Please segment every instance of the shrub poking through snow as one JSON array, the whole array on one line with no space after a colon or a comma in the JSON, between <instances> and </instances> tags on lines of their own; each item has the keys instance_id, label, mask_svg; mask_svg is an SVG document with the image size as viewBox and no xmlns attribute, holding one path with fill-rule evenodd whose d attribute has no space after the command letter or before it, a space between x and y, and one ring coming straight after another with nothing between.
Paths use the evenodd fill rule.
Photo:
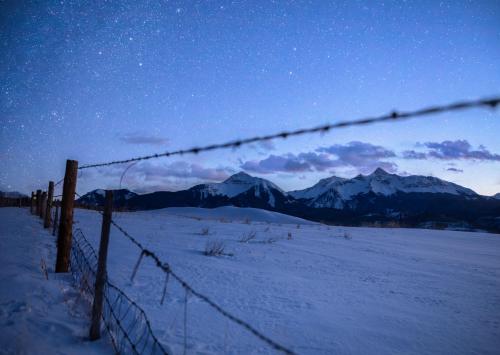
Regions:
<instances>
[{"instance_id":1,"label":"shrub poking through snow","mask_svg":"<svg viewBox=\"0 0 500 355\"><path fill-rule=\"evenodd\" d=\"M353 239L352 238L352 237L350 233L346 232L343 233L343 238L347 240Z\"/></svg>"},{"instance_id":2,"label":"shrub poking through snow","mask_svg":"<svg viewBox=\"0 0 500 355\"><path fill-rule=\"evenodd\" d=\"M264 231L265 232L269 232L270 228L269 226L265 228Z\"/></svg>"},{"instance_id":3,"label":"shrub poking through snow","mask_svg":"<svg viewBox=\"0 0 500 355\"><path fill-rule=\"evenodd\" d=\"M209 227L205 227L204 229L203 227L200 233L202 235L209 235L210 229L209 231Z\"/></svg>"},{"instance_id":4,"label":"shrub poking through snow","mask_svg":"<svg viewBox=\"0 0 500 355\"><path fill-rule=\"evenodd\" d=\"M254 239L255 239L256 235L257 235L256 231L253 230L249 232L244 234L240 239L239 242L242 243L247 243Z\"/></svg>"},{"instance_id":5,"label":"shrub poking through snow","mask_svg":"<svg viewBox=\"0 0 500 355\"><path fill-rule=\"evenodd\" d=\"M251 222L249 218L248 217L246 218L245 219L243 223L246 224L251 224Z\"/></svg>"},{"instance_id":6,"label":"shrub poking through snow","mask_svg":"<svg viewBox=\"0 0 500 355\"><path fill-rule=\"evenodd\" d=\"M225 244L223 240L208 240L206 243L205 247L204 254L208 256L214 256L229 255L224 252L225 248Z\"/></svg>"},{"instance_id":7,"label":"shrub poking through snow","mask_svg":"<svg viewBox=\"0 0 500 355\"><path fill-rule=\"evenodd\" d=\"M287 239L290 240L292 239L292 233L290 232L288 232Z\"/></svg>"},{"instance_id":8,"label":"shrub poking through snow","mask_svg":"<svg viewBox=\"0 0 500 355\"><path fill-rule=\"evenodd\" d=\"M301 225L299 224L297 224L296 228L299 229L301 228Z\"/></svg>"}]
</instances>

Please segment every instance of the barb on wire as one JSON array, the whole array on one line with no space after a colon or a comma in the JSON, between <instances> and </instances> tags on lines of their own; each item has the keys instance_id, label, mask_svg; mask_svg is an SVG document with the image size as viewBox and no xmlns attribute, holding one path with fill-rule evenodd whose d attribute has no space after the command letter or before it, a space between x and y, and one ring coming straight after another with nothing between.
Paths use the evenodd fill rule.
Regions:
<instances>
[{"instance_id":1,"label":"barb on wire","mask_svg":"<svg viewBox=\"0 0 500 355\"><path fill-rule=\"evenodd\" d=\"M157 267L167 274L169 274L188 292L206 303L225 317L231 320L241 326L276 350L280 351L286 354L294 354L294 352L276 342L260 332L248 323L239 318L238 318L225 310L207 296L198 292L190 285L173 271L168 263L162 262L158 256L153 252L147 249L138 241L120 226L115 221L111 220L111 224L116 227L119 231L141 250L141 256L138 263L135 265L138 265L143 255L152 259L155 263Z\"/></svg>"},{"instance_id":2,"label":"barb on wire","mask_svg":"<svg viewBox=\"0 0 500 355\"><path fill-rule=\"evenodd\" d=\"M307 128L267 135L231 141L225 143L209 145L205 146L160 153L132 158L101 163L83 165L77 169L84 169L121 164L130 163L163 157L188 154L197 154L203 152L221 149L236 148L245 145L262 141L266 141L280 138L285 139L289 137L315 133L325 133L331 130L335 129L379 123L387 121L405 120L411 118L427 116L445 112L456 111L473 108L489 107L494 108L500 103L500 97L494 97L494 98L471 101L462 101L446 105L429 107L413 111L401 112L395 111L381 116L364 118L350 121L341 121L336 123L332 123L310 128Z\"/></svg>"}]
</instances>

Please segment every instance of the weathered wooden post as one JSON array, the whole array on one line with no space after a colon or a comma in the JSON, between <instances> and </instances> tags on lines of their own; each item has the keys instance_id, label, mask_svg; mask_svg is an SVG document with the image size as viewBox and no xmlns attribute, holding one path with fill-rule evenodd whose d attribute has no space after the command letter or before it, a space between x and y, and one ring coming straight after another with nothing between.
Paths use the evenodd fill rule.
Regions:
<instances>
[{"instance_id":1,"label":"weathered wooden post","mask_svg":"<svg viewBox=\"0 0 500 355\"><path fill-rule=\"evenodd\" d=\"M47 194L47 192L46 191L43 191L41 197L42 195L41 200L40 217L43 221L45 217L46 206Z\"/></svg>"},{"instance_id":2,"label":"weathered wooden post","mask_svg":"<svg viewBox=\"0 0 500 355\"><path fill-rule=\"evenodd\" d=\"M55 182L51 181L49 183L47 200L46 205L45 217L44 222L44 228L49 228L51 224L51 212L53 196L54 188L54 183Z\"/></svg>"},{"instance_id":3,"label":"weathered wooden post","mask_svg":"<svg viewBox=\"0 0 500 355\"><path fill-rule=\"evenodd\" d=\"M57 248L56 273L67 272L69 271L70 254L71 250L72 236L73 214L74 200L76 187L78 166L78 162L74 160L67 160L66 164L66 168L63 186L63 193L61 205L61 214L57 244Z\"/></svg>"},{"instance_id":4,"label":"weathered wooden post","mask_svg":"<svg viewBox=\"0 0 500 355\"><path fill-rule=\"evenodd\" d=\"M35 198L35 194L32 190L31 195L30 213L33 214L34 212L34 208Z\"/></svg>"},{"instance_id":5,"label":"weathered wooden post","mask_svg":"<svg viewBox=\"0 0 500 355\"><path fill-rule=\"evenodd\" d=\"M57 227L59 223L59 218L58 220L59 214L59 204L57 200L55 202L55 209L56 207L55 214L53 224L53 228L52 235L55 236L56 234Z\"/></svg>"},{"instance_id":6,"label":"weathered wooden post","mask_svg":"<svg viewBox=\"0 0 500 355\"><path fill-rule=\"evenodd\" d=\"M36 193L36 215L38 215L40 214L41 206L40 202L41 200L41 190L37 190Z\"/></svg>"},{"instance_id":7,"label":"weathered wooden post","mask_svg":"<svg viewBox=\"0 0 500 355\"><path fill-rule=\"evenodd\" d=\"M96 340L100 338L100 322L102 314L103 296L106 277L106 265L111 221L112 217L113 199L113 192L110 190L106 190L105 197L104 211L103 215L98 259L97 272L95 282L95 288L92 312L92 317L89 338L90 336L90 340Z\"/></svg>"}]
</instances>

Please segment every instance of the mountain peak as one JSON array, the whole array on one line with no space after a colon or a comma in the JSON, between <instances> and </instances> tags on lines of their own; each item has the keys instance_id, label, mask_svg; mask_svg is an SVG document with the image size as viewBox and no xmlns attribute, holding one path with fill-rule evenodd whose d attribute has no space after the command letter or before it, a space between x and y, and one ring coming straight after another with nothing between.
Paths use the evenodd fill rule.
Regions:
<instances>
[{"instance_id":1,"label":"mountain peak","mask_svg":"<svg viewBox=\"0 0 500 355\"><path fill-rule=\"evenodd\" d=\"M383 169L379 167L370 175L379 175L377 176L391 175L388 172Z\"/></svg>"},{"instance_id":2,"label":"mountain peak","mask_svg":"<svg viewBox=\"0 0 500 355\"><path fill-rule=\"evenodd\" d=\"M256 178L242 171L232 175L224 181L224 183L228 182L241 181L248 181L255 180Z\"/></svg>"}]
</instances>

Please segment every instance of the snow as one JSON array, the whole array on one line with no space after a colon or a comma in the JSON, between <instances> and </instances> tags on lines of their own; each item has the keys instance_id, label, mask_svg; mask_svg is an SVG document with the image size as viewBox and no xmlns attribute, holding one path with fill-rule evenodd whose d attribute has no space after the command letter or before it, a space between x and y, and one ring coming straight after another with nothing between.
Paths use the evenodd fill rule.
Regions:
<instances>
[{"instance_id":1,"label":"snow","mask_svg":"<svg viewBox=\"0 0 500 355\"><path fill-rule=\"evenodd\" d=\"M55 261L55 239L42 227L40 220L33 216L25 208L0 208L0 259L3 266L0 271L0 354L113 354L112 348L105 339L93 343L83 340L88 331L88 323L84 308L78 302L78 293L72 288L69 274L55 274L53 268ZM47 267L49 280L47 280L41 266L43 262Z\"/></svg>"},{"instance_id":2,"label":"snow","mask_svg":"<svg viewBox=\"0 0 500 355\"><path fill-rule=\"evenodd\" d=\"M316 223L300 218L256 208L243 208L231 206L225 206L211 209L191 207L172 207L153 211L137 212L138 214L142 213L148 216L153 213L157 216L164 216L162 215L198 218L209 220L221 220L239 222L247 221L256 222L264 222L288 224L316 224Z\"/></svg>"},{"instance_id":3,"label":"snow","mask_svg":"<svg viewBox=\"0 0 500 355\"><path fill-rule=\"evenodd\" d=\"M317 184L307 189L288 192L292 197L296 198L311 199L310 205L314 207L326 207L343 208L345 202L360 194L365 194L371 191L376 194L387 196L400 192L407 193L444 193L457 195L476 196L475 192L467 188L433 177L419 176L415 175L407 176L399 176L395 174L390 174L379 168L373 173L367 176L359 175L352 179L346 179L335 177L320 180Z\"/></svg>"},{"instance_id":4,"label":"snow","mask_svg":"<svg viewBox=\"0 0 500 355\"><path fill-rule=\"evenodd\" d=\"M211 210L192 208L171 208L153 211L114 213L114 219L149 249L154 251L198 291L208 296L225 309L249 323L272 339L300 354L377 354L396 353L417 354L498 353L500 343L500 236L492 234L411 229L351 228L299 223L268 211L225 207ZM148 258L143 260L134 281L129 281L140 251L112 227L108 260L108 277L144 308L159 339L177 354L183 351L184 293L179 285L170 280L165 304L159 304L165 277ZM2 243L0 254L9 272L2 270L1 312L2 332L8 327L5 314L12 314L5 299L23 299L41 285L67 285L63 279L45 281L37 268L37 257L49 249L48 259L54 251L53 241L34 218L21 209L0 209ZM189 296L187 307L187 353L219 354L276 353L258 339L224 317L193 296ZM75 225L82 230L97 250L102 217L94 211L75 210ZM33 301L59 310L55 313L62 317L66 309L56 288L52 287ZM208 240L222 240L231 256L209 257L202 253ZM23 254L30 263L29 279L16 280L17 276L27 274L14 256ZM241 237L252 231L257 231L256 239L240 244ZM79 330L66 330L63 342L81 334ZM49 342L53 340L35 333L30 341ZM44 318L32 313L31 320L35 325ZM73 329L80 329L81 319L73 319ZM274 219L272 223L263 222L265 214ZM14 286L4 290L4 279ZM88 351L88 343L81 342L82 351ZM209 229L208 236L201 233L202 229Z\"/></svg>"},{"instance_id":5,"label":"snow","mask_svg":"<svg viewBox=\"0 0 500 355\"><path fill-rule=\"evenodd\" d=\"M267 180L251 176L245 173L241 172L240 173L234 174L222 183L216 183L206 184L204 193L210 195L222 195L231 198L236 196L254 187L257 187L256 192L257 198L260 187L264 191L268 191L272 188L284 193L278 186Z\"/></svg>"}]
</instances>

